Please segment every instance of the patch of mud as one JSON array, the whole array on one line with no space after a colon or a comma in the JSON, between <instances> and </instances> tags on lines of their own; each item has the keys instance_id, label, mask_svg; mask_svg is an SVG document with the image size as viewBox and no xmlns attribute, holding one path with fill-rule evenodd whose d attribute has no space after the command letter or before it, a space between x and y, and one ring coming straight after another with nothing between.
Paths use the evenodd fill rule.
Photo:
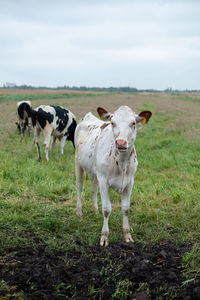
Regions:
<instances>
[{"instance_id":1,"label":"patch of mud","mask_svg":"<svg viewBox=\"0 0 200 300\"><path fill-rule=\"evenodd\" d=\"M139 300L154 299L200 299L200 278L186 285L182 284L185 280L182 276L181 258L188 249L186 246L176 246L169 243L150 245L117 243L112 245L105 249L99 246L87 247L83 245L78 245L82 251L54 252L49 253L45 250L45 246L41 246L37 249L30 248L16 249L10 252L9 256L0 259L0 274L1 282L5 282L5 288L0 288L0 299L20 299L16 296L19 292L29 299L133 299ZM15 288L13 294L9 294L9 298L7 296L9 286Z\"/></svg>"}]
</instances>

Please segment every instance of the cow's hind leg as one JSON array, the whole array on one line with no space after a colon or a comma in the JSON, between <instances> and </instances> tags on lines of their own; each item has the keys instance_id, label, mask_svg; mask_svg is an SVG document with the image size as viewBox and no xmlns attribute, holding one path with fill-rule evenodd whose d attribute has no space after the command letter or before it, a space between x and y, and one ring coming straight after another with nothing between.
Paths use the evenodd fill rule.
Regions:
<instances>
[{"instance_id":1,"label":"cow's hind leg","mask_svg":"<svg viewBox=\"0 0 200 300\"><path fill-rule=\"evenodd\" d=\"M77 157L75 158L76 164L75 162L76 172L76 179L77 195L77 215L81 217L82 217L82 201L81 196L82 192L83 180L83 170L79 164Z\"/></svg>"},{"instance_id":2,"label":"cow's hind leg","mask_svg":"<svg viewBox=\"0 0 200 300\"><path fill-rule=\"evenodd\" d=\"M93 210L96 212L94 213L98 213L98 203L97 198L98 186L98 182L96 177L93 177L92 180L92 196Z\"/></svg>"},{"instance_id":3,"label":"cow's hind leg","mask_svg":"<svg viewBox=\"0 0 200 300\"><path fill-rule=\"evenodd\" d=\"M28 134L30 138L31 125L30 121L28 121Z\"/></svg>"},{"instance_id":4,"label":"cow's hind leg","mask_svg":"<svg viewBox=\"0 0 200 300\"><path fill-rule=\"evenodd\" d=\"M40 128L36 126L34 129L34 142L36 143L38 156L38 161L41 161L40 145L40 132L41 132Z\"/></svg>"},{"instance_id":5,"label":"cow's hind leg","mask_svg":"<svg viewBox=\"0 0 200 300\"><path fill-rule=\"evenodd\" d=\"M21 120L19 121L20 125L20 132L22 138L24 135L24 127L23 120Z\"/></svg>"},{"instance_id":6,"label":"cow's hind leg","mask_svg":"<svg viewBox=\"0 0 200 300\"><path fill-rule=\"evenodd\" d=\"M28 118L26 117L24 122L23 125L23 137L25 132L27 125L28 127Z\"/></svg>"}]
</instances>

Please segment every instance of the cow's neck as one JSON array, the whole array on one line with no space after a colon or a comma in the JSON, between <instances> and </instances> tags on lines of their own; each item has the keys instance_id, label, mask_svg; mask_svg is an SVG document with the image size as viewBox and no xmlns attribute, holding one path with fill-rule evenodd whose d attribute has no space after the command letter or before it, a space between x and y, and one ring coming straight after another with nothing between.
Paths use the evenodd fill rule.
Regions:
<instances>
[{"instance_id":1,"label":"cow's neck","mask_svg":"<svg viewBox=\"0 0 200 300\"><path fill-rule=\"evenodd\" d=\"M116 149L115 150L117 151L117 155L118 163L120 169L123 169L126 164L129 164L132 151L133 151L133 147L132 147L125 152L121 152Z\"/></svg>"},{"instance_id":2,"label":"cow's neck","mask_svg":"<svg viewBox=\"0 0 200 300\"><path fill-rule=\"evenodd\" d=\"M116 148L115 151L115 156L114 154L115 160L115 174L116 176L114 180L115 183L114 184L115 188L114 189L120 194L122 193L124 189L127 184L127 176L126 176L129 169L130 165L131 154L133 150L133 148L125 152L119 152ZM112 176L111 176L113 179L113 168L112 171Z\"/></svg>"}]
</instances>

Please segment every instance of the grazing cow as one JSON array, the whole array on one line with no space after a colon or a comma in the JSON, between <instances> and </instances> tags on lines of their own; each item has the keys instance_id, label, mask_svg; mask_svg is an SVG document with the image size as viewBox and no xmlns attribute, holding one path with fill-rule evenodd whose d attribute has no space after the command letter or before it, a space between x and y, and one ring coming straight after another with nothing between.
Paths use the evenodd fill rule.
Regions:
<instances>
[{"instance_id":1,"label":"grazing cow","mask_svg":"<svg viewBox=\"0 0 200 300\"><path fill-rule=\"evenodd\" d=\"M110 187L123 196L121 202L123 221L123 229L124 237L126 242L133 241L130 233L130 229L128 219L128 215L130 204L130 198L134 181L134 175L138 164L134 144L136 137L136 126L138 122L147 123L152 114L150 111L143 111L138 115L127 106L121 106L112 114L108 112L104 109L99 107L97 111L100 117L104 122L95 117L92 113L86 114L82 121L77 126L75 134L75 142L76 152L75 156L76 170L77 200L77 214L82 217L82 207L81 196L83 180L83 171L92 176L92 191L93 209L98 213L97 194L98 187L99 185L102 202L102 209L104 220L101 235L100 246L108 246L108 237L109 231L108 222L111 211L111 205L109 195Z\"/></svg>"},{"instance_id":2,"label":"grazing cow","mask_svg":"<svg viewBox=\"0 0 200 300\"><path fill-rule=\"evenodd\" d=\"M40 132L42 131L44 135L44 139L45 155L46 161L48 161L48 153L50 142L51 136L53 136L53 141L51 149L52 150L55 144L57 137L61 142L61 154L63 154L63 150L66 139L70 141L74 144L74 134L77 123L76 124L76 119L72 112L60 106L50 106L42 105L33 110L32 111L32 122L34 129L34 140L36 143L38 154L38 160L41 161L40 148Z\"/></svg>"},{"instance_id":3,"label":"grazing cow","mask_svg":"<svg viewBox=\"0 0 200 300\"><path fill-rule=\"evenodd\" d=\"M16 122L18 129L21 135L24 136L24 133L27 126L28 126L28 133L30 137L30 133L31 121L30 123L31 117L31 110L32 112L31 102L29 101L21 101L17 103L17 111L19 122L19 123Z\"/></svg>"}]
</instances>

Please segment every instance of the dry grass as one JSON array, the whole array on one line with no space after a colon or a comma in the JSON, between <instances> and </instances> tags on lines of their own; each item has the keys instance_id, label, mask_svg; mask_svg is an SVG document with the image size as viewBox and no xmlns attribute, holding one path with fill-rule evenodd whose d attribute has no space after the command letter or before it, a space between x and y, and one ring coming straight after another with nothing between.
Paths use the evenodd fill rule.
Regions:
<instances>
[{"instance_id":1,"label":"dry grass","mask_svg":"<svg viewBox=\"0 0 200 300\"><path fill-rule=\"evenodd\" d=\"M76 94L80 95L84 94L88 94L88 92L89 91L83 91L65 90L54 90L46 89L22 90L14 89L10 90L0 89L0 95L8 95L12 94L19 95L28 95L26 94L32 95L39 94L37 95L46 94L50 95L53 94L72 94ZM98 93L96 92L90 91L89 92L89 93L96 94ZM98 92L100 94L103 92Z\"/></svg>"},{"instance_id":2,"label":"dry grass","mask_svg":"<svg viewBox=\"0 0 200 300\"><path fill-rule=\"evenodd\" d=\"M140 112L144 103L146 104L151 103L153 106L156 113L173 117L173 121L166 128L166 133L172 130L184 130L189 140L194 141L200 137L200 131L198 125L200 122L200 115L199 111L200 107L200 94L185 96L186 97L190 97L191 101L183 101L182 99L183 95L179 95L151 94L146 93L140 94L128 94L122 93L114 94L112 93L108 94L98 93L98 98L94 92L94 96L83 96L89 92L70 91L32 90L14 91L0 90L0 94L20 94L23 101L23 95L26 95L26 99L28 94L38 95L38 99L32 101L33 108L34 108L42 104L47 105L61 105L70 110L75 114L78 120L82 118L89 110L95 113L98 106L102 106L110 111L114 111L121 105L127 105L137 112ZM15 126L15 121L17 121L17 116L16 101L0 102L0 126L4 124L4 133L8 134ZM66 94L66 97L62 98L48 99L39 99L43 94L56 95L61 93ZM71 98L67 97L70 94L80 94L80 97ZM198 101L193 102L193 99L198 100Z\"/></svg>"}]
</instances>

